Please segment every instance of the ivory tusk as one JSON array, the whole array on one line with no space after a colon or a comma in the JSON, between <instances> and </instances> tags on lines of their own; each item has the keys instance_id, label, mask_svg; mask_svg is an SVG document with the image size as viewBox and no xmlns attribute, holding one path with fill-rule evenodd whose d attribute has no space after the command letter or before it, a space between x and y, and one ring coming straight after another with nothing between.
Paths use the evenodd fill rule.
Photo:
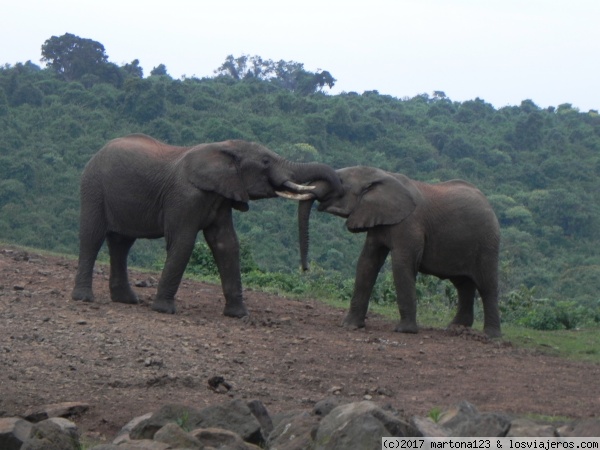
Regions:
<instances>
[{"instance_id":1,"label":"ivory tusk","mask_svg":"<svg viewBox=\"0 0 600 450\"><path fill-rule=\"evenodd\" d=\"M296 194L287 192L279 191L275 191L276 194L281 197L293 200L303 201L304 200L309 200L314 198L314 194Z\"/></svg>"},{"instance_id":2,"label":"ivory tusk","mask_svg":"<svg viewBox=\"0 0 600 450\"><path fill-rule=\"evenodd\" d=\"M293 190L298 192L314 190L317 186L307 185L309 186L304 185L300 185L292 182L290 181L285 181L283 185Z\"/></svg>"}]
</instances>

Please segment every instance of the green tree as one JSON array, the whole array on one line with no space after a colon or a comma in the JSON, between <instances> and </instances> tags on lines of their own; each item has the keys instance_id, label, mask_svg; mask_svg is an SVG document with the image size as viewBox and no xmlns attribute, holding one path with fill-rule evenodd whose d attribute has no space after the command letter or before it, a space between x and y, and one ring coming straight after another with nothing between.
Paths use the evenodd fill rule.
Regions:
<instances>
[{"instance_id":1,"label":"green tree","mask_svg":"<svg viewBox=\"0 0 600 450\"><path fill-rule=\"evenodd\" d=\"M158 66L154 67L150 73L151 76L169 76L166 66L163 64L159 64Z\"/></svg>"},{"instance_id":2,"label":"green tree","mask_svg":"<svg viewBox=\"0 0 600 450\"><path fill-rule=\"evenodd\" d=\"M130 63L125 64L122 68L125 73L129 76L140 78L143 78L143 69L139 64L139 59L135 59Z\"/></svg>"},{"instance_id":3,"label":"green tree","mask_svg":"<svg viewBox=\"0 0 600 450\"><path fill-rule=\"evenodd\" d=\"M108 59L103 45L96 41L79 37L69 33L59 36L53 36L42 45L42 61L46 62L48 67L52 69L59 77L67 81L79 80L84 74L101 74L108 63Z\"/></svg>"}]
</instances>

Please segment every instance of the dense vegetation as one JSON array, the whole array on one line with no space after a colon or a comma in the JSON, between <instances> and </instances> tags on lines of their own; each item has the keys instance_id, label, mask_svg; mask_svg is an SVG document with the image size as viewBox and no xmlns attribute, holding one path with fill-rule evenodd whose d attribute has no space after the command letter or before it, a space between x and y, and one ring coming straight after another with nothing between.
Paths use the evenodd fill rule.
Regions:
<instances>
[{"instance_id":1,"label":"dense vegetation","mask_svg":"<svg viewBox=\"0 0 600 450\"><path fill-rule=\"evenodd\" d=\"M212 77L172 79L164 65L156 66L146 78L137 60L119 67L109 61L103 46L97 42L68 34L48 39L41 48L45 69L29 61L0 67L0 240L68 253L77 253L78 205L78 178L87 160L110 138L141 131L169 143L184 145L235 138L259 141L291 160L324 162L337 168L360 164L376 166L430 182L461 178L474 182L491 200L502 226L501 284L504 315L535 327L570 327L600 319L600 116L597 111L581 112L568 104L542 109L529 100L498 109L478 98L460 103L447 98L442 91L401 99L372 92L327 95L324 91L336 81L328 71L309 72L300 63L228 56ZM298 272L296 204L280 199L253 202L250 213L236 213L236 226L244 244L246 282L301 293L329 292L346 299L351 291L354 264L364 237L346 232L341 219L314 212L312 224L312 274L303 278ZM136 244L133 263L147 266L159 264L165 254L160 244ZM452 293L444 283L422 279L418 285L424 294L452 302ZM211 273L200 233L192 271ZM388 274L383 276L376 297L383 302L394 296Z\"/></svg>"}]
</instances>

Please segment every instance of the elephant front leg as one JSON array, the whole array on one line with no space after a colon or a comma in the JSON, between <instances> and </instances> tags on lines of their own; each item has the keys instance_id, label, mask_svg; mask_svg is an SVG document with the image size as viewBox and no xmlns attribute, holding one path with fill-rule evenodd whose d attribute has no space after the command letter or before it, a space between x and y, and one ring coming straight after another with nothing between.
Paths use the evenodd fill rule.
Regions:
<instances>
[{"instance_id":1,"label":"elephant front leg","mask_svg":"<svg viewBox=\"0 0 600 450\"><path fill-rule=\"evenodd\" d=\"M403 255L392 252L392 266L394 282L397 296L397 301L400 317L400 321L395 329L396 332L409 333L418 333L418 329L416 317L416 271L411 264L407 262L407 258Z\"/></svg>"},{"instance_id":2,"label":"elephant front leg","mask_svg":"<svg viewBox=\"0 0 600 450\"><path fill-rule=\"evenodd\" d=\"M240 260L239 242L235 231L231 217L231 210L216 224L204 229L204 235L208 245L212 252L220 275L223 293L226 301L223 313L226 316L238 318L248 316L249 314L243 300L241 279Z\"/></svg>"},{"instance_id":3,"label":"elephant front leg","mask_svg":"<svg viewBox=\"0 0 600 450\"><path fill-rule=\"evenodd\" d=\"M349 329L356 329L365 327L365 321L368 309L369 300L371 295L380 270L389 252L387 248L377 244L367 234L367 239L359 257L357 264L354 291L349 310L342 322L342 326Z\"/></svg>"}]
</instances>

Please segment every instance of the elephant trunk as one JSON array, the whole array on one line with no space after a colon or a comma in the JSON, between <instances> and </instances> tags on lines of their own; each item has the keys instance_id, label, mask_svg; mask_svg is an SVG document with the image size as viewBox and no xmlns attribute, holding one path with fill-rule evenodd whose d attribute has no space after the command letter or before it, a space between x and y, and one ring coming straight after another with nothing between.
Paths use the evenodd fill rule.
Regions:
<instances>
[{"instance_id":1,"label":"elephant trunk","mask_svg":"<svg viewBox=\"0 0 600 450\"><path fill-rule=\"evenodd\" d=\"M303 163L289 162L292 181L299 183L309 183L317 181L321 181L326 182L330 192L337 194L343 191L340 180L335 170L326 164L318 163Z\"/></svg>"},{"instance_id":2,"label":"elephant trunk","mask_svg":"<svg viewBox=\"0 0 600 450\"><path fill-rule=\"evenodd\" d=\"M309 270L308 262L309 240L309 221L312 207L315 199L312 199L299 202L298 211L299 242L300 246L301 268L303 272Z\"/></svg>"},{"instance_id":3,"label":"elephant trunk","mask_svg":"<svg viewBox=\"0 0 600 450\"><path fill-rule=\"evenodd\" d=\"M278 195L299 200L298 217L299 235L302 271L308 271L309 229L309 222L312 206L315 200L321 201L332 196L339 196L343 194L343 188L337 172L332 168L327 165L319 163L290 163L290 167L293 179L298 183L310 183L311 187L289 186L294 193L290 195L286 195L281 192L277 192Z\"/></svg>"}]
</instances>

